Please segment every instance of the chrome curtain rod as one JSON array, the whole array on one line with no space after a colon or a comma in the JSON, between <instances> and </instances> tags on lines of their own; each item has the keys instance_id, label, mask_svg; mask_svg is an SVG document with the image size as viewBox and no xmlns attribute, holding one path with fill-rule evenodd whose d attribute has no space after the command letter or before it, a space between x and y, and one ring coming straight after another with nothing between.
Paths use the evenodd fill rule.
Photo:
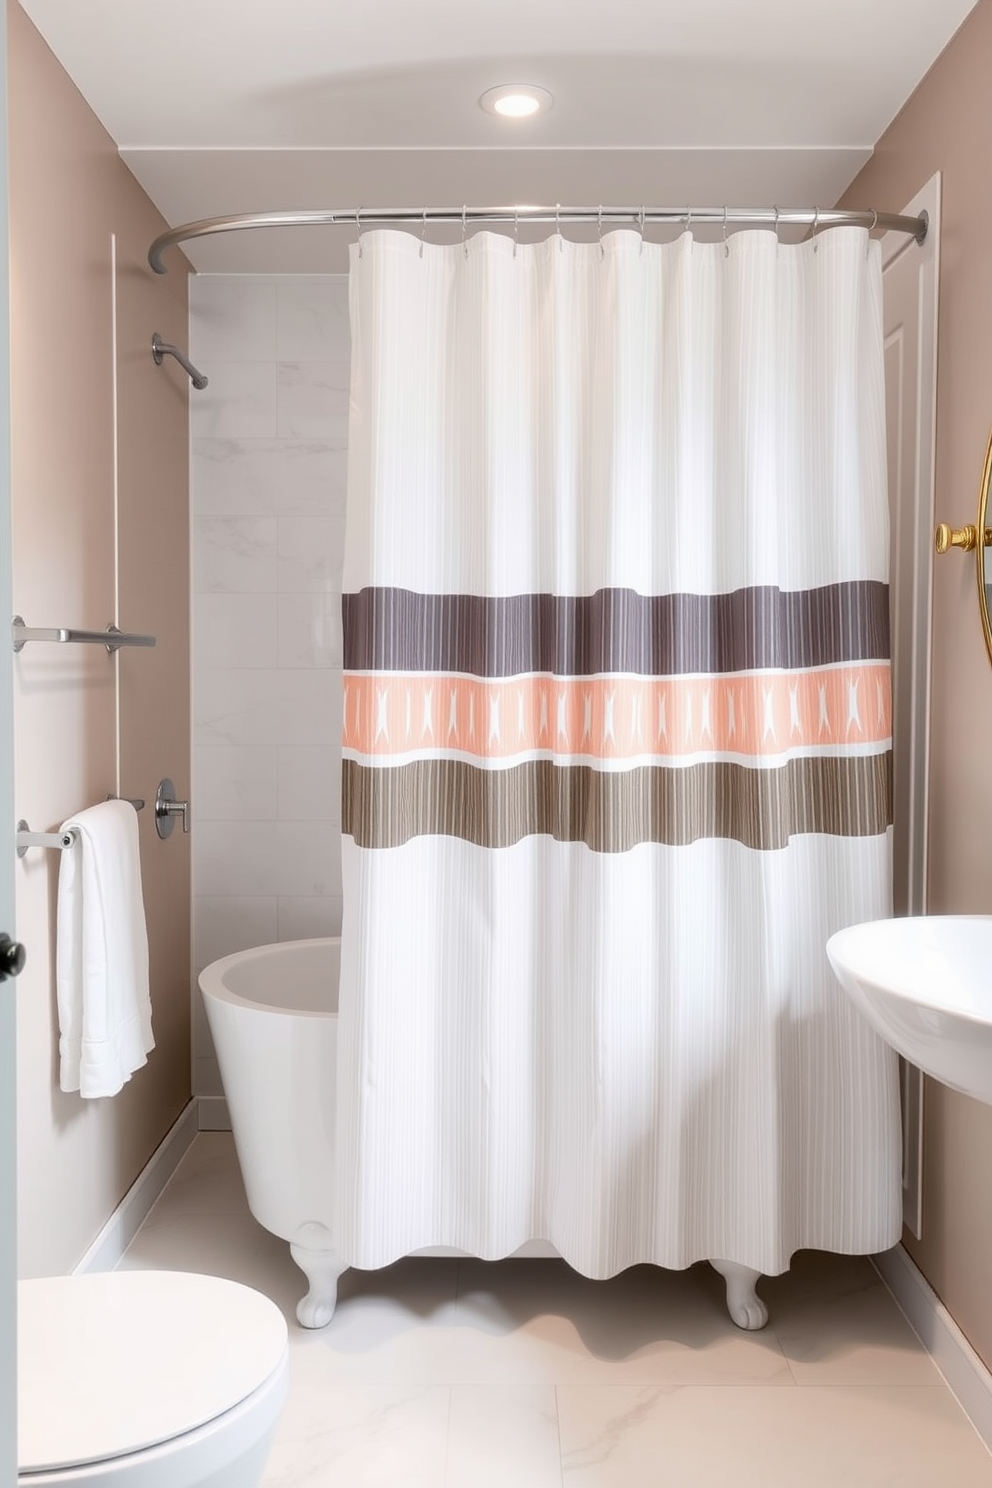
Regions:
<instances>
[{"instance_id":1,"label":"chrome curtain rod","mask_svg":"<svg viewBox=\"0 0 992 1488\"><path fill-rule=\"evenodd\" d=\"M348 226L359 232L366 228L412 224L425 229L430 223L460 225L464 229L482 224L502 224L515 228L530 223L554 224L559 229L563 223L595 223L601 228L623 225L640 229L652 225L682 226L686 228L707 224L725 228L756 227L812 227L814 232L833 226L863 226L871 230L903 232L923 243L929 225L926 212L917 217L871 211L845 211L837 209L731 208L566 207L526 206L439 208L355 208L298 212L276 212L215 217L184 224L156 237L149 250L148 262L159 275L168 272L162 256L168 248L193 239L231 231L271 227Z\"/></svg>"}]
</instances>

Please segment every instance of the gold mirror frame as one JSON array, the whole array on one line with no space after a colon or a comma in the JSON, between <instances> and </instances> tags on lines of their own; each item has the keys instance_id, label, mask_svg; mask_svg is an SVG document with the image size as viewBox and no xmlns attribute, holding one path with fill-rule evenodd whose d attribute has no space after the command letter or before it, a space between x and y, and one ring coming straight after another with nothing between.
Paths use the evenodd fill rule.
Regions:
<instances>
[{"instance_id":1,"label":"gold mirror frame","mask_svg":"<svg viewBox=\"0 0 992 1488\"><path fill-rule=\"evenodd\" d=\"M943 554L956 547L966 551L976 550L976 573L979 608L987 654L992 664L992 566L992 527L988 526L990 493L992 482L992 433L990 433L985 455L980 488L977 522L956 530L944 522L938 525L935 532L935 549L938 554ZM978 543L978 533L984 533L984 542Z\"/></svg>"},{"instance_id":2,"label":"gold mirror frame","mask_svg":"<svg viewBox=\"0 0 992 1488\"><path fill-rule=\"evenodd\" d=\"M990 614L990 588L992 584L992 555L989 551L992 533L987 525L990 488L992 477L992 434L990 434L985 456L980 490L976 537L976 570L979 606L987 654L992 664L992 618ZM978 533L984 534L984 542L978 543L977 538Z\"/></svg>"}]
</instances>

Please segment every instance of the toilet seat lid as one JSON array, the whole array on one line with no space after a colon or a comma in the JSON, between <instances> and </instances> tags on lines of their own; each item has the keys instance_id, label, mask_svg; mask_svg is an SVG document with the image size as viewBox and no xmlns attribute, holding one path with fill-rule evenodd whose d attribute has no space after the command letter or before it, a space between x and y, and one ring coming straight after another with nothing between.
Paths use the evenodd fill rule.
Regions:
<instances>
[{"instance_id":1,"label":"toilet seat lid","mask_svg":"<svg viewBox=\"0 0 992 1488\"><path fill-rule=\"evenodd\" d=\"M287 1351L287 1327L281 1312L268 1298L242 1285L220 1278L180 1272L130 1271L20 1281L18 1288L18 1460L22 1472L74 1467L139 1451L193 1430L238 1405L263 1384L281 1364Z\"/></svg>"}]
</instances>

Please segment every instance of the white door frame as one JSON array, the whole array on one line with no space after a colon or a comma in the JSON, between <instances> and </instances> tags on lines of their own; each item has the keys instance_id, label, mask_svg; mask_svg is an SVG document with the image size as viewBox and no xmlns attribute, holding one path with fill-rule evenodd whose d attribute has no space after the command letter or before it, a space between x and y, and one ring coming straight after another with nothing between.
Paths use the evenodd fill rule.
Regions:
<instances>
[{"instance_id":1,"label":"white door frame","mask_svg":"<svg viewBox=\"0 0 992 1488\"><path fill-rule=\"evenodd\" d=\"M17 1470L16 1429L16 1030L14 981L0 982L0 1483L15 1483ZM0 626L11 615L10 408L9 306L6 103L6 9L0 10ZM0 930L14 936L14 833L12 735L12 648L0 644Z\"/></svg>"},{"instance_id":2,"label":"white door frame","mask_svg":"<svg viewBox=\"0 0 992 1488\"><path fill-rule=\"evenodd\" d=\"M897 913L920 916L927 912L932 602L933 589L937 346L941 180L938 172L902 211L907 215L929 214L929 230L922 245L902 234L888 233L882 239L883 296L887 274L897 267L913 271L916 293L914 384L905 388L899 416L910 421L912 454L901 469L889 471L890 513L893 522L892 633L895 704L894 729L896 735L895 848L899 856ZM903 1204L905 1224L918 1239L922 1229L923 1110L923 1076L917 1068L900 1060L903 1119Z\"/></svg>"}]
</instances>

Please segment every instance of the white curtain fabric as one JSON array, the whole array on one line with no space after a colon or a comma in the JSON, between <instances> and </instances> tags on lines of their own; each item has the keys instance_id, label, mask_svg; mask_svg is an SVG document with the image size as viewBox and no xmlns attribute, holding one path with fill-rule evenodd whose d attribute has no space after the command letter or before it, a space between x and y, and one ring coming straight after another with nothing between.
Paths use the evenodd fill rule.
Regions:
<instances>
[{"instance_id":1,"label":"white curtain fabric","mask_svg":"<svg viewBox=\"0 0 992 1488\"><path fill-rule=\"evenodd\" d=\"M838 927L890 913L891 736L887 612L888 546L879 250L860 229L834 229L796 247L755 231L709 246L685 236L663 247L622 231L586 246L555 238L531 247L488 233L446 248L397 232L365 233L350 265L353 351L344 609L344 920L340 1011L336 1246L348 1264L376 1268L420 1247L442 1245L494 1259L533 1239L549 1240L580 1273L602 1278L638 1261L678 1268L714 1256L777 1274L800 1247L867 1253L896 1243L901 1224L896 1060L851 1009L830 973L823 944Z\"/></svg>"}]
</instances>

